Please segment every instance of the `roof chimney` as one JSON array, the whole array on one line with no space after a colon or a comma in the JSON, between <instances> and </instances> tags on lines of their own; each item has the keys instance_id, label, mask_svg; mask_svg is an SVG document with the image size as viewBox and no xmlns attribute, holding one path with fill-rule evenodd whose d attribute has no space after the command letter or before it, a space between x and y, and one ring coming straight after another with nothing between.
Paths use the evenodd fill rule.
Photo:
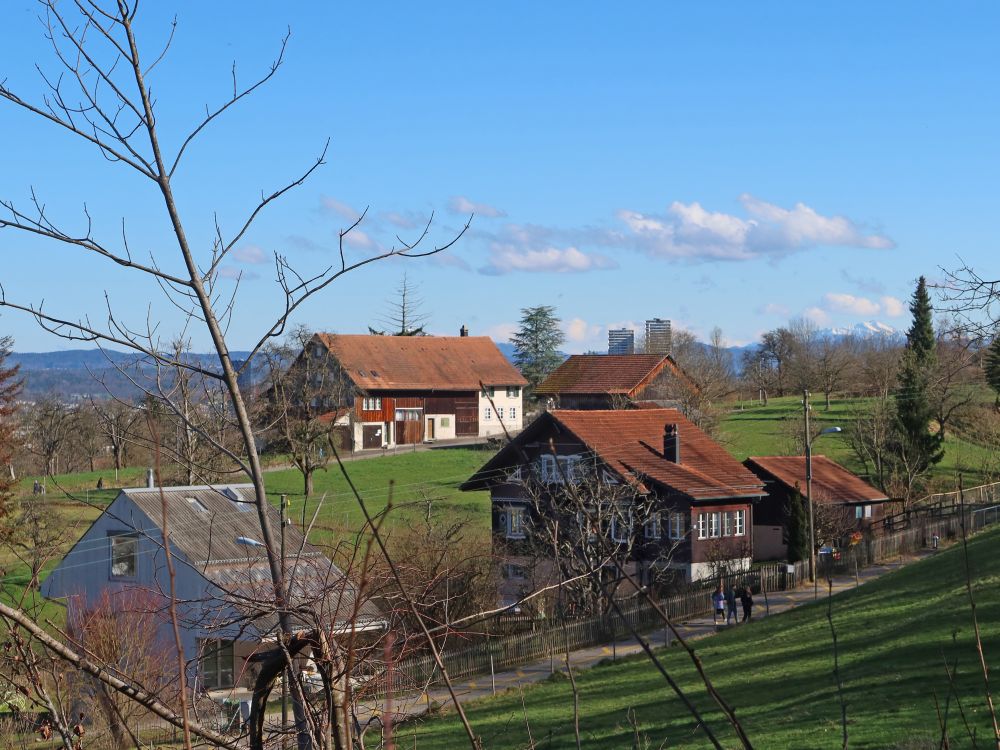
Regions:
<instances>
[{"instance_id":1,"label":"roof chimney","mask_svg":"<svg viewBox=\"0 0 1000 750\"><path fill-rule=\"evenodd\" d=\"M155 488L155 483L154 472L152 468L148 468L146 472L146 487L150 489Z\"/></svg>"},{"instance_id":2,"label":"roof chimney","mask_svg":"<svg viewBox=\"0 0 1000 750\"><path fill-rule=\"evenodd\" d=\"M467 326L463 324L460 330L460 337L468 337L469 333Z\"/></svg>"},{"instance_id":3,"label":"roof chimney","mask_svg":"<svg viewBox=\"0 0 1000 750\"><path fill-rule=\"evenodd\" d=\"M681 463L680 437L679 432L678 425L674 423L666 423L663 438L663 455L666 460L679 464Z\"/></svg>"}]
</instances>

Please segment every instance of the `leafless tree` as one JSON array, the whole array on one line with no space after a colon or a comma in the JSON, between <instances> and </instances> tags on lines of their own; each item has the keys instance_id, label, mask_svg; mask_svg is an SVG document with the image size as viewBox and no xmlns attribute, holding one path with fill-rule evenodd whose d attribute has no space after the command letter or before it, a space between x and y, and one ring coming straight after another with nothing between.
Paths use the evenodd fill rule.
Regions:
<instances>
[{"instance_id":1,"label":"leafless tree","mask_svg":"<svg viewBox=\"0 0 1000 750\"><path fill-rule=\"evenodd\" d=\"M68 446L73 434L75 419L75 408L67 404L54 394L50 394L34 403L27 414L29 437L28 445L30 450L42 459L45 476L51 476L59 472L59 454Z\"/></svg>"},{"instance_id":2,"label":"leafless tree","mask_svg":"<svg viewBox=\"0 0 1000 750\"><path fill-rule=\"evenodd\" d=\"M116 473L126 465L128 447L134 442L138 424L143 416L142 408L115 398L104 400L91 400L91 407L97 419L98 427L111 451L114 469Z\"/></svg>"},{"instance_id":3,"label":"leafless tree","mask_svg":"<svg viewBox=\"0 0 1000 750\"><path fill-rule=\"evenodd\" d=\"M147 259L133 253L128 220L122 219L117 238L106 237L84 207L80 228L72 228L48 212L43 194L33 189L25 206L13 199L0 199L0 228L48 241L134 274L135 280L157 286L186 323L175 339L162 339L154 315L137 324L124 318L108 300L102 321L61 313L30 299L39 290L19 289L20 299L0 291L0 306L32 316L43 328L66 339L132 350L157 373L153 383L140 386L186 429L192 430L252 483L264 552L265 590L255 593L277 619L279 649L262 667L255 696L258 709L306 639L324 679L325 721L316 721L300 711L296 718L300 747L350 748L353 729L343 688L346 677L341 646L329 631L316 630L304 640L291 612L293 600L269 507L253 423L237 382L240 373L231 356L225 333L236 311L238 283L230 294L218 284L221 266L271 204L308 179L324 162L325 148L301 172L276 189L265 192L233 226L217 218L210 242L201 245L195 239L174 187L192 142L277 73L284 60L286 37L275 60L258 79L241 86L234 66L232 91L179 138L161 132L151 86L168 56L174 26L164 32L158 51L147 57L137 34L138 4L124 0L67 4L42 0L43 23L54 54L56 72L41 72L45 93L39 98L18 93L7 80L0 82L0 99L37 118L37 122L72 136L95 156L112 162L145 185L159 201L172 232L172 252L160 251ZM184 731L187 745L192 734L227 749L236 745L190 717L183 690L177 706L129 678L116 676L96 659L43 629L29 611L2 602L0 611L13 639L54 657L71 669L85 672ZM319 270L299 271L284 256L274 255L279 311L250 348L251 356L285 331L293 314L307 300L355 268L388 256L416 257L438 251L456 240L422 250L431 222L413 240L404 240L378 255L348 261L342 240L361 220L341 232L338 261ZM225 399L218 413L240 438L234 445L197 422L178 397L178 373L199 378ZM209 339L217 360L211 367L184 355L170 341L190 337L189 328L196 328ZM65 713L51 707L67 750L72 740ZM262 747L261 725L251 731L251 747ZM49 690L49 682L40 678L32 690ZM49 470L56 451L45 451ZM169 545L165 528L163 543L169 563ZM470 742L478 741L467 723Z\"/></svg>"},{"instance_id":4,"label":"leafless tree","mask_svg":"<svg viewBox=\"0 0 1000 750\"><path fill-rule=\"evenodd\" d=\"M420 311L424 301L419 295L405 272L396 291L396 300L389 302L389 309L380 323L385 328L377 329L369 326L370 333L378 335L413 336L425 335L425 325L430 316Z\"/></svg>"},{"instance_id":5,"label":"leafless tree","mask_svg":"<svg viewBox=\"0 0 1000 750\"><path fill-rule=\"evenodd\" d=\"M816 346L815 373L817 386L825 396L825 407L828 411L831 407L831 398L834 393L843 389L846 384L849 371L856 361L854 354L854 340L850 336L839 339L829 336L820 336Z\"/></svg>"}]
</instances>

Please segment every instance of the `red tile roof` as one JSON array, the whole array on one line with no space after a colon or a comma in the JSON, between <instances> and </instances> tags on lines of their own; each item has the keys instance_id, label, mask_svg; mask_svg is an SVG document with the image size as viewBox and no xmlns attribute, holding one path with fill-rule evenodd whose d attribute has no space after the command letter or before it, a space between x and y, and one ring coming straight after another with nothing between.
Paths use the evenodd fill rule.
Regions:
<instances>
[{"instance_id":1,"label":"red tile roof","mask_svg":"<svg viewBox=\"0 0 1000 750\"><path fill-rule=\"evenodd\" d=\"M513 385L524 386L528 383L488 337L460 337L349 335L318 333L313 337L329 350L355 384L364 391L393 390L478 390L481 382L486 385L498 386Z\"/></svg>"},{"instance_id":2,"label":"red tile roof","mask_svg":"<svg viewBox=\"0 0 1000 750\"><path fill-rule=\"evenodd\" d=\"M667 368L689 385L695 385L668 354L632 354L628 355L573 355L549 375L536 390L537 395L552 396L560 394L621 394L633 397L648 383Z\"/></svg>"},{"instance_id":3,"label":"red tile roof","mask_svg":"<svg viewBox=\"0 0 1000 750\"><path fill-rule=\"evenodd\" d=\"M813 478L812 485L813 498L818 501L853 503L875 502L889 500L884 493L868 484L841 465L822 455L812 455ZM805 493L806 483L805 456L772 456L768 457L749 457L744 464L759 476L763 473L769 474L791 490L798 483L801 492Z\"/></svg>"},{"instance_id":4,"label":"red tile roof","mask_svg":"<svg viewBox=\"0 0 1000 750\"><path fill-rule=\"evenodd\" d=\"M575 435L606 464L623 475L635 474L698 499L755 496L764 495L763 483L723 448L675 409L645 409L628 411L614 410L579 411L571 410L553 410L550 415ZM677 424L680 440L680 464L663 458L663 437L666 424Z\"/></svg>"},{"instance_id":5,"label":"red tile roof","mask_svg":"<svg viewBox=\"0 0 1000 750\"><path fill-rule=\"evenodd\" d=\"M547 424L556 423L574 436L605 465L627 480L636 482L644 491L651 484L656 484L698 500L757 497L766 494L761 480L675 409L644 409L640 410L555 410L545 413L513 440L518 444L536 440ZM481 489L499 474L495 470L520 463L519 452L509 444L463 485L462 489ZM675 463L663 456L663 438L667 424L677 424L680 440L680 463Z\"/></svg>"}]
</instances>

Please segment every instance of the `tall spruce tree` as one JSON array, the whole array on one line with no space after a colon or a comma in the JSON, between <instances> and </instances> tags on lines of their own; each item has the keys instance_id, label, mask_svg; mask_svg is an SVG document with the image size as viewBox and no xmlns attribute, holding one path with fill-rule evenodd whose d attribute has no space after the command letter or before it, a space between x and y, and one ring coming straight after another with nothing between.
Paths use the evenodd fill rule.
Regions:
<instances>
[{"instance_id":1,"label":"tall spruce tree","mask_svg":"<svg viewBox=\"0 0 1000 750\"><path fill-rule=\"evenodd\" d=\"M787 558L789 562L796 562L802 560L809 559L810 551L808 516L803 496L797 484L789 497L786 509L786 530Z\"/></svg>"},{"instance_id":2,"label":"tall spruce tree","mask_svg":"<svg viewBox=\"0 0 1000 750\"><path fill-rule=\"evenodd\" d=\"M984 367L987 382L996 393L995 404L995 408L1000 412L1000 330L998 330L987 352Z\"/></svg>"},{"instance_id":3,"label":"tall spruce tree","mask_svg":"<svg viewBox=\"0 0 1000 750\"><path fill-rule=\"evenodd\" d=\"M931 434L929 427L934 415L930 397L931 381L936 362L936 340L933 327L932 308L924 277L920 276L909 307L913 317L911 326L907 333L907 342L899 373L895 396L896 418L900 442L900 453L917 473L921 473L940 461L943 456L943 436L940 432Z\"/></svg>"},{"instance_id":4,"label":"tall spruce tree","mask_svg":"<svg viewBox=\"0 0 1000 750\"><path fill-rule=\"evenodd\" d=\"M559 327L560 319L555 315L555 307L544 305L521 309L522 315L518 329L509 341L515 346L514 362L529 383L532 392L545 378L549 373L561 364L563 357L558 350L565 339Z\"/></svg>"}]
</instances>

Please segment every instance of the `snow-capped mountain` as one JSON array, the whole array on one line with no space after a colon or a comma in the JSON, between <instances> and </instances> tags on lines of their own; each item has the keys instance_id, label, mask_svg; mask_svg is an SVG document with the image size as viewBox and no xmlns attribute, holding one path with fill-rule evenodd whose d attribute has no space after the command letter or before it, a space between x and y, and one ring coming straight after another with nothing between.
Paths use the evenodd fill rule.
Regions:
<instances>
[{"instance_id":1,"label":"snow-capped mountain","mask_svg":"<svg viewBox=\"0 0 1000 750\"><path fill-rule=\"evenodd\" d=\"M878 321L862 321L850 327L832 328L825 331L834 336L846 336L851 335L861 337L884 336L892 338L901 336L904 332L897 329L885 323Z\"/></svg>"}]
</instances>

